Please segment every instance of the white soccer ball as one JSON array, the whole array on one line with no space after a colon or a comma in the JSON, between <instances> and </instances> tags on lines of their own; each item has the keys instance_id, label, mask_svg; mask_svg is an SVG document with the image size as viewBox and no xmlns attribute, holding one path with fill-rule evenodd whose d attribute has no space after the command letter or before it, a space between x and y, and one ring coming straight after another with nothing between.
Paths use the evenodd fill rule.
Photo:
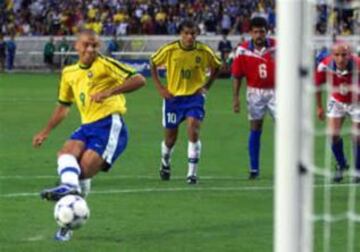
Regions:
<instances>
[{"instance_id":1,"label":"white soccer ball","mask_svg":"<svg viewBox=\"0 0 360 252\"><path fill-rule=\"evenodd\" d=\"M77 195L68 195L61 198L56 204L54 210L54 216L56 221L60 227L64 227L72 229L76 229L81 227L86 222L90 215L90 211L86 202L83 198Z\"/></svg>"}]
</instances>

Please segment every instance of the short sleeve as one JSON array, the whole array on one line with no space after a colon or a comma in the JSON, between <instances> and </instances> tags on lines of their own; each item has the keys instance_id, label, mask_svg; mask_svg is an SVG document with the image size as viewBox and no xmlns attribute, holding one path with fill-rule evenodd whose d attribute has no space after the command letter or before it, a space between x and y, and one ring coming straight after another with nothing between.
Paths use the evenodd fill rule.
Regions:
<instances>
[{"instance_id":1,"label":"short sleeve","mask_svg":"<svg viewBox=\"0 0 360 252\"><path fill-rule=\"evenodd\" d=\"M166 48L168 47L164 46L166 47L162 47L155 52L151 57L150 60L151 64L155 65L156 66L165 65L167 57L168 57L168 50Z\"/></svg>"},{"instance_id":2,"label":"short sleeve","mask_svg":"<svg viewBox=\"0 0 360 252\"><path fill-rule=\"evenodd\" d=\"M232 62L231 71L232 76L236 78L240 78L244 76L245 75L244 72L244 57L242 55L238 55L240 56L235 57L234 61Z\"/></svg>"},{"instance_id":3,"label":"short sleeve","mask_svg":"<svg viewBox=\"0 0 360 252\"><path fill-rule=\"evenodd\" d=\"M326 70L327 68L325 64L321 62L318 66L315 73L315 85L318 86L319 86L325 83L326 81Z\"/></svg>"},{"instance_id":4,"label":"short sleeve","mask_svg":"<svg viewBox=\"0 0 360 252\"><path fill-rule=\"evenodd\" d=\"M66 77L66 75L63 71L59 86L58 98L58 102L61 104L66 105L71 105L74 99L74 97L72 89L70 84Z\"/></svg>"}]
</instances>

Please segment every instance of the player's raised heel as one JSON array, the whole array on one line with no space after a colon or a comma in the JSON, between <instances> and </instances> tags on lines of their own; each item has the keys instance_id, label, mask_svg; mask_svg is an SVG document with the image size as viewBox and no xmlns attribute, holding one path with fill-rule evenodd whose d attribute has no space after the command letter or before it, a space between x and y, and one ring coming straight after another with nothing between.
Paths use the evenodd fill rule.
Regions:
<instances>
[{"instance_id":1,"label":"player's raised heel","mask_svg":"<svg viewBox=\"0 0 360 252\"><path fill-rule=\"evenodd\" d=\"M197 184L198 180L197 176L193 175L192 176L188 176L187 179L187 183L190 184Z\"/></svg>"},{"instance_id":2,"label":"player's raised heel","mask_svg":"<svg viewBox=\"0 0 360 252\"><path fill-rule=\"evenodd\" d=\"M43 190L40 194L41 198L44 199L51 201L57 201L61 198L67 195L73 194L78 195L80 195L80 188L77 186L72 185L68 184L62 184L58 186L53 188Z\"/></svg>"},{"instance_id":3,"label":"player's raised heel","mask_svg":"<svg viewBox=\"0 0 360 252\"><path fill-rule=\"evenodd\" d=\"M54 237L55 240L60 241L69 241L71 239L73 231L71 229L65 228L60 228L56 233Z\"/></svg>"},{"instance_id":4,"label":"player's raised heel","mask_svg":"<svg viewBox=\"0 0 360 252\"><path fill-rule=\"evenodd\" d=\"M171 174L170 166L164 166L162 163L160 171L160 176L161 180L166 181L170 180Z\"/></svg>"}]
</instances>

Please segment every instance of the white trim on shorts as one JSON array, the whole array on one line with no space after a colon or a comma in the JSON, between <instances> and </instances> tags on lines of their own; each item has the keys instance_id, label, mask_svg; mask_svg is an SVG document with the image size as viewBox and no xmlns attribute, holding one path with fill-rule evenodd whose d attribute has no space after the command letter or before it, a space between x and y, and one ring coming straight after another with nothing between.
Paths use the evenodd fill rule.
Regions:
<instances>
[{"instance_id":1,"label":"white trim on shorts","mask_svg":"<svg viewBox=\"0 0 360 252\"><path fill-rule=\"evenodd\" d=\"M163 99L162 110L162 126L165 127L166 123L165 118L166 114L165 116L165 99Z\"/></svg>"},{"instance_id":2,"label":"white trim on shorts","mask_svg":"<svg viewBox=\"0 0 360 252\"><path fill-rule=\"evenodd\" d=\"M105 150L102 155L102 157L108 164L112 164L112 159L117 148L118 144L119 136L123 126L121 119L119 114L113 114L112 117L111 129L110 130L109 137Z\"/></svg>"}]
</instances>

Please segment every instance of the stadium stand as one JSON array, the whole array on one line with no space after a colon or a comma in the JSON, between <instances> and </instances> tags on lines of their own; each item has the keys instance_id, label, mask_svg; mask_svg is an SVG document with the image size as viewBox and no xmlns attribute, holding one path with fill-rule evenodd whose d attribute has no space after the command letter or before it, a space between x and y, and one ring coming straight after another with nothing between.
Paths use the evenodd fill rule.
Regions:
<instances>
[{"instance_id":1,"label":"stadium stand","mask_svg":"<svg viewBox=\"0 0 360 252\"><path fill-rule=\"evenodd\" d=\"M1 32L6 35L13 33L19 36L53 35L58 36L75 34L80 25L93 29L100 34L105 36L143 34L172 35L176 33L178 24L185 18L192 18L200 24L201 34L219 34L225 32L232 34L239 34L246 33L249 29L249 19L257 14L268 19L270 30L274 32L276 17L274 0L244 0L240 1L230 0L221 0L217 1L207 0L102 0L76 0L72 1L68 0L63 1L57 0L0 0L0 16ZM325 0L317 0L317 17L316 29L318 34L326 33L326 27L334 27L336 33L340 35L357 34L360 20L359 9L355 0L338 0L335 8L330 8Z\"/></svg>"},{"instance_id":2,"label":"stadium stand","mask_svg":"<svg viewBox=\"0 0 360 252\"><path fill-rule=\"evenodd\" d=\"M184 18L192 18L200 24L202 34L219 34L223 32L229 32L235 34L248 32L250 18L255 15L267 17L272 31L275 26L275 15L274 0L244 0L240 1L230 0L213 1L209 0L157 0L153 1L147 0L110 0L106 1L94 0L76 1L44 0L2 0L0 3L1 7L0 16L1 31L6 34L16 33L21 36L53 35L55 36L72 35L82 26L93 29L98 33L105 36L118 35L148 34L169 35L176 34L178 25Z\"/></svg>"},{"instance_id":3,"label":"stadium stand","mask_svg":"<svg viewBox=\"0 0 360 252\"><path fill-rule=\"evenodd\" d=\"M101 49L103 53L107 53L108 42L113 38L117 39L118 50L113 52L113 56L119 59L145 59L161 45L174 39L179 23L186 18L193 18L199 25L201 35L198 39L208 43L215 51L223 33L228 34L233 46L237 45L242 39L248 37L249 21L253 16L263 16L268 20L270 32L274 35L276 18L275 7L275 0L221 0L217 1L207 0L65 0L0 0L0 34L5 35L5 41L9 41L10 35L15 35L16 48L15 69L45 69L46 65L43 60L43 49L50 36L53 36L56 48L54 58L56 68L60 67L65 62L70 63L75 60L72 46L73 36L80 27L90 28L100 34L103 45ZM360 2L352 0L338 0L339 4L330 8L326 0L317 0L316 19L316 32L320 41L322 36L329 33L339 36L354 37L360 33ZM58 49L63 37L67 37L70 46L69 51L64 52ZM319 43L316 50L327 45Z\"/></svg>"}]
</instances>

